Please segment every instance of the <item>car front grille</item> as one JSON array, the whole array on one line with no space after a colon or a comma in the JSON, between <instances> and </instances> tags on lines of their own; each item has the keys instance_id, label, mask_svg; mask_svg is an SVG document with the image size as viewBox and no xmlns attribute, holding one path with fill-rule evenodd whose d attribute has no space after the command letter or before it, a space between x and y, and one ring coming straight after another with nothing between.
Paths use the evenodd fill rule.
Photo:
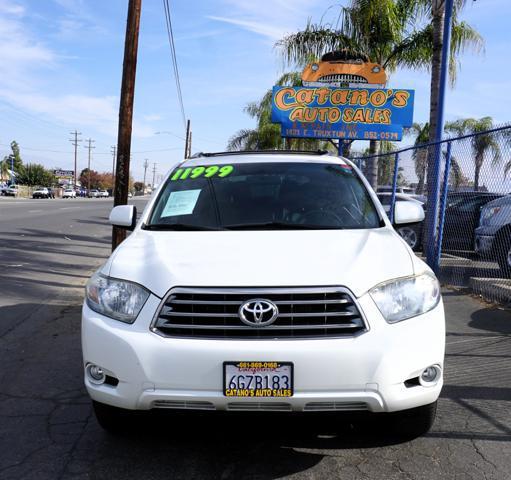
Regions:
<instances>
[{"instance_id":1,"label":"car front grille","mask_svg":"<svg viewBox=\"0 0 511 480\"><path fill-rule=\"evenodd\" d=\"M326 75L319 78L318 82L329 83L368 83L364 77L358 75L348 74L332 74L330 75Z\"/></svg>"},{"instance_id":2,"label":"car front grille","mask_svg":"<svg viewBox=\"0 0 511 480\"><path fill-rule=\"evenodd\" d=\"M304 288L174 288L167 294L151 326L152 331L165 337L262 340L283 339L326 338L355 335L365 331L367 327L355 301L347 290L341 287L313 287ZM278 315L272 324L265 326L250 326L241 321L238 312L242 304L252 299L262 299L272 301L278 307Z\"/></svg>"}]
</instances>

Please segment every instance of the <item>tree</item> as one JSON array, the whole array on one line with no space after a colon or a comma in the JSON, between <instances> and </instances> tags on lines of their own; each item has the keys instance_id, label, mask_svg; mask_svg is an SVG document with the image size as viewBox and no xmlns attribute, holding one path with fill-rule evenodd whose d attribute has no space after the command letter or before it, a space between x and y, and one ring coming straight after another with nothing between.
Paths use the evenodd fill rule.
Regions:
<instances>
[{"instance_id":1,"label":"tree","mask_svg":"<svg viewBox=\"0 0 511 480\"><path fill-rule=\"evenodd\" d=\"M20 147L16 141L12 141L10 145L12 153L4 157L2 164L2 173L7 169L12 169L16 172L20 171L21 167L23 166L23 162L20 153Z\"/></svg>"},{"instance_id":2,"label":"tree","mask_svg":"<svg viewBox=\"0 0 511 480\"><path fill-rule=\"evenodd\" d=\"M79 178L80 184L81 182L82 187L89 188L89 178L90 180L90 189L101 189L100 181L100 177L98 172L91 169L89 173L89 168L84 168L80 174Z\"/></svg>"},{"instance_id":3,"label":"tree","mask_svg":"<svg viewBox=\"0 0 511 480\"><path fill-rule=\"evenodd\" d=\"M502 159L502 155L499 140L499 134L494 132L492 133L484 133L494 127L492 118L488 116L480 119L466 118L468 119L461 119L451 122L447 122L445 126L445 130L458 136L465 135L474 135L468 139L472 150L474 163L474 190L479 191L480 172L486 157L490 155L494 166L500 163Z\"/></svg>"},{"instance_id":4,"label":"tree","mask_svg":"<svg viewBox=\"0 0 511 480\"><path fill-rule=\"evenodd\" d=\"M39 164L28 164L20 167L17 173L17 183L22 185L33 186L50 186L55 182L55 178L52 171L48 170L43 166Z\"/></svg>"},{"instance_id":5,"label":"tree","mask_svg":"<svg viewBox=\"0 0 511 480\"><path fill-rule=\"evenodd\" d=\"M328 25L308 23L305 30L287 36L277 43L286 64L303 66L313 58L316 59L325 53L337 50L344 50L353 55L360 55L380 64L390 73L401 67L416 69L427 69L431 67L435 48L430 0L351 0L348 7L341 7L342 22L340 28L332 28ZM469 45L480 44L481 39L478 33L468 25L457 20L457 15L454 15L451 51L457 53ZM376 157L371 163L368 179L372 185L376 186L378 166ZM371 156L378 152L378 143L373 140L370 144ZM464 0L457 0L458 6L456 13L460 10Z\"/></svg>"},{"instance_id":6,"label":"tree","mask_svg":"<svg viewBox=\"0 0 511 480\"><path fill-rule=\"evenodd\" d=\"M426 177L426 173L428 161L428 151L426 147L416 148L413 150L412 157L414 162L415 170L418 180L416 191L417 194L422 195L424 191ZM429 123L419 124L421 123L414 123L410 129L407 129L406 134L415 136L414 146L418 147L428 142L429 138Z\"/></svg>"},{"instance_id":7,"label":"tree","mask_svg":"<svg viewBox=\"0 0 511 480\"><path fill-rule=\"evenodd\" d=\"M144 186L143 182L134 182L133 186L135 191L138 192L139 192L143 191L144 187Z\"/></svg>"}]
</instances>

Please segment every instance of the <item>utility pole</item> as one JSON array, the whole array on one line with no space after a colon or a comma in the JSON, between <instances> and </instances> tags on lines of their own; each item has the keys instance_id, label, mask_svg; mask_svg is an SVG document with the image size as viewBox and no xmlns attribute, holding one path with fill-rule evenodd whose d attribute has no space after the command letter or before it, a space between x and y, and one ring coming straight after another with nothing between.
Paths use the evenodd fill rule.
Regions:
<instances>
[{"instance_id":1,"label":"utility pole","mask_svg":"<svg viewBox=\"0 0 511 480\"><path fill-rule=\"evenodd\" d=\"M117 161L114 194L114 206L127 204L129 184L130 158L132 127L133 109L137 61L138 42L142 0L129 0L125 42L122 80L119 113L117 156ZM112 251L126 238L126 230L113 227L112 236Z\"/></svg>"},{"instance_id":2,"label":"utility pole","mask_svg":"<svg viewBox=\"0 0 511 480\"><path fill-rule=\"evenodd\" d=\"M158 164L154 163L153 166L153 174L152 187L152 191L154 191L155 178L156 174L156 165Z\"/></svg>"},{"instance_id":3,"label":"utility pole","mask_svg":"<svg viewBox=\"0 0 511 480\"><path fill-rule=\"evenodd\" d=\"M115 172L116 156L117 148L116 146L112 146L111 149L111 153L113 158L112 165L112 194L113 192L115 181L114 182L115 176Z\"/></svg>"},{"instance_id":4,"label":"utility pole","mask_svg":"<svg viewBox=\"0 0 511 480\"><path fill-rule=\"evenodd\" d=\"M188 118L186 127L185 146L185 153L184 157L185 159L190 158L190 153L191 147L190 143L191 143L190 121Z\"/></svg>"},{"instance_id":5,"label":"utility pole","mask_svg":"<svg viewBox=\"0 0 511 480\"><path fill-rule=\"evenodd\" d=\"M78 143L82 141L82 140L77 137L82 134L75 129L75 131L69 133L74 136L73 137L73 138L68 140L74 145L74 180L73 191L76 187L77 181L77 149Z\"/></svg>"},{"instance_id":6,"label":"utility pole","mask_svg":"<svg viewBox=\"0 0 511 480\"><path fill-rule=\"evenodd\" d=\"M88 192L90 192L91 170L91 152L95 147L91 145L93 144L92 143L96 142L90 138L85 141L89 144L85 146L84 147L89 150L88 151Z\"/></svg>"},{"instance_id":7,"label":"utility pole","mask_svg":"<svg viewBox=\"0 0 511 480\"><path fill-rule=\"evenodd\" d=\"M144 168L144 172L143 189L143 193L145 196L146 186L146 172L149 165L148 160L149 159L145 159L143 166Z\"/></svg>"}]
</instances>

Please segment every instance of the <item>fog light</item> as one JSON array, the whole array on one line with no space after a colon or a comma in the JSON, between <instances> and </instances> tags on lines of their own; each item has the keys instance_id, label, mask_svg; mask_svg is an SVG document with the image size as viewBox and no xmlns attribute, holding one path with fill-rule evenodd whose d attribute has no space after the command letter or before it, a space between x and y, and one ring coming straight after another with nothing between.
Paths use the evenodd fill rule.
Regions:
<instances>
[{"instance_id":1,"label":"fog light","mask_svg":"<svg viewBox=\"0 0 511 480\"><path fill-rule=\"evenodd\" d=\"M437 365L433 365L426 368L421 374L419 378L420 384L423 386L431 386L437 383L441 373L440 369Z\"/></svg>"},{"instance_id":2,"label":"fog light","mask_svg":"<svg viewBox=\"0 0 511 480\"><path fill-rule=\"evenodd\" d=\"M102 384L105 382L106 376L104 372L101 367L98 366L93 364L88 364L86 368L86 371L89 377L89 379L92 383L97 384Z\"/></svg>"}]
</instances>

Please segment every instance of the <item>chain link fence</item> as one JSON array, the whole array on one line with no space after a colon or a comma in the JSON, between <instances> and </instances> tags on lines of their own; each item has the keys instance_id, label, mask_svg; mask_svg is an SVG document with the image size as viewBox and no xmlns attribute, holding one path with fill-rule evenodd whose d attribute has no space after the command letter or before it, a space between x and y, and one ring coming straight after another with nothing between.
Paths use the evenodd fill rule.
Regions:
<instances>
[{"instance_id":1,"label":"chain link fence","mask_svg":"<svg viewBox=\"0 0 511 480\"><path fill-rule=\"evenodd\" d=\"M392 145L383 145L389 152L373 156L352 155L352 159L364 171L369 171L372 162L378 161L378 195L390 218L396 201L420 201L427 215L423 222L407 225L395 225L396 229L419 256L424 257L444 284L467 288L493 302L511 304L511 124L489 130L477 131L476 127L472 133L429 144L423 144L393 151Z\"/></svg>"}]
</instances>

